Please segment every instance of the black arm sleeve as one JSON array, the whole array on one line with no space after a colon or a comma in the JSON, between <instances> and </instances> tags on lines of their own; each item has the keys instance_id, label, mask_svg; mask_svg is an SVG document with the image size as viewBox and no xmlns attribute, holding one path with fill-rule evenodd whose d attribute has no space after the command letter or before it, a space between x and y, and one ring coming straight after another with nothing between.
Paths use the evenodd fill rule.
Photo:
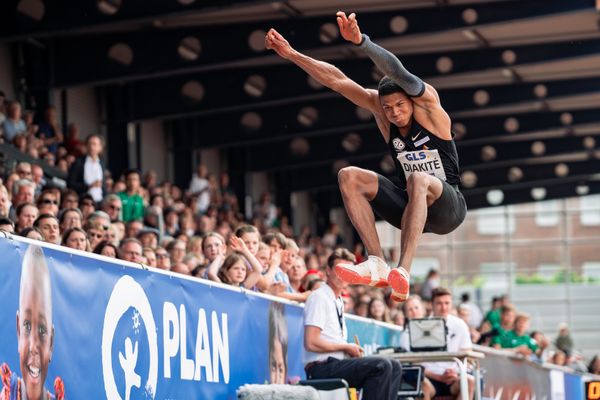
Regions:
<instances>
[{"instance_id":1,"label":"black arm sleeve","mask_svg":"<svg viewBox=\"0 0 600 400\"><path fill-rule=\"evenodd\" d=\"M372 42L367 35L362 34L362 40L359 46L370 58L380 70L395 82L409 95L415 97L421 96L425 90L425 84L420 78L412 74L407 70L396 56L387 50Z\"/></svg>"}]
</instances>

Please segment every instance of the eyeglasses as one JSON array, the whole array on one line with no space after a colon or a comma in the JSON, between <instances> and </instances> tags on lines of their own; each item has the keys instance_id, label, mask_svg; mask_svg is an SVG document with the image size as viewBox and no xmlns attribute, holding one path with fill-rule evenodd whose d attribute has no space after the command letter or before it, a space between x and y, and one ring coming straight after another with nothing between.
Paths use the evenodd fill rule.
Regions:
<instances>
[{"instance_id":1,"label":"eyeglasses","mask_svg":"<svg viewBox=\"0 0 600 400\"><path fill-rule=\"evenodd\" d=\"M113 210L120 211L121 209L122 208L114 205L109 205L109 208Z\"/></svg>"},{"instance_id":2,"label":"eyeglasses","mask_svg":"<svg viewBox=\"0 0 600 400\"><path fill-rule=\"evenodd\" d=\"M44 204L51 204L58 205L58 201L57 200L47 199L43 199L42 202Z\"/></svg>"},{"instance_id":3,"label":"eyeglasses","mask_svg":"<svg viewBox=\"0 0 600 400\"><path fill-rule=\"evenodd\" d=\"M162 259L165 258L169 258L169 255L167 254L159 253L161 254L157 253L156 256L157 260L158 258Z\"/></svg>"}]
</instances>

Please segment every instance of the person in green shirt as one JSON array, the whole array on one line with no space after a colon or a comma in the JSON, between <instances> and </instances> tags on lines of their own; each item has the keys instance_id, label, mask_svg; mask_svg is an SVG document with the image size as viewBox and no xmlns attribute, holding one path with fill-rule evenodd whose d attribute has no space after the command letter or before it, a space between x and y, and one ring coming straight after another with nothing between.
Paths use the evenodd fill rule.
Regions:
<instances>
[{"instance_id":1,"label":"person in green shirt","mask_svg":"<svg viewBox=\"0 0 600 400\"><path fill-rule=\"evenodd\" d=\"M530 318L528 314L523 313L519 313L515 320L515 325L514 329L507 332L504 335L495 337L492 343L495 348L512 349L516 352L525 356L529 356L537 350L538 346L535 340L528 335L527 332L529 328Z\"/></svg>"},{"instance_id":2,"label":"person in green shirt","mask_svg":"<svg viewBox=\"0 0 600 400\"><path fill-rule=\"evenodd\" d=\"M133 220L141 220L144 215L144 198L140 195L141 183L140 185L141 179L139 171L132 169L125 171L126 186L126 190L118 193L118 195L122 203L122 218L125 223Z\"/></svg>"}]
</instances>

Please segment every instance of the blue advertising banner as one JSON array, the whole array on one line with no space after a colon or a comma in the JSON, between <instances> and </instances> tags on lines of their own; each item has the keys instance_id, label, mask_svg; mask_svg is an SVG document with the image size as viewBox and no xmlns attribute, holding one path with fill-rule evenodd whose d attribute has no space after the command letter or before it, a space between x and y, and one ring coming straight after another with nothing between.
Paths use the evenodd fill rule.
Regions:
<instances>
[{"instance_id":1,"label":"blue advertising banner","mask_svg":"<svg viewBox=\"0 0 600 400\"><path fill-rule=\"evenodd\" d=\"M70 399L93 398L128 399L132 398L207 399L234 399L236 388L247 383L283 382L304 378L302 362L302 308L271 301L267 298L218 285L128 266L78 253L67 252L57 247L45 247L15 239L0 239L0 294L1 298L0 357L5 398L16 398L19 388L31 398L40 398L43 392Z\"/></svg>"},{"instance_id":2,"label":"blue advertising banner","mask_svg":"<svg viewBox=\"0 0 600 400\"><path fill-rule=\"evenodd\" d=\"M396 347L401 347L401 338L404 333L401 329L397 328L393 329L375 321L355 316L349 316L345 319L347 327L349 341L352 341L355 336L358 338L360 344L365 350L365 355L373 355L379 347L387 347L391 346Z\"/></svg>"},{"instance_id":3,"label":"blue advertising banner","mask_svg":"<svg viewBox=\"0 0 600 400\"><path fill-rule=\"evenodd\" d=\"M292 383L305 378L303 367L303 330L301 306L272 300L266 296L194 278L189 278L68 249L16 237L0 239L0 296L2 300L0 334L1 398L10 399L24 398L35 399L48 395L69 399L92 398L126 399L236 399L236 389L247 383ZM400 332L352 316L347 322L351 340L355 333L370 353L379 346L398 345Z\"/></svg>"}]
</instances>

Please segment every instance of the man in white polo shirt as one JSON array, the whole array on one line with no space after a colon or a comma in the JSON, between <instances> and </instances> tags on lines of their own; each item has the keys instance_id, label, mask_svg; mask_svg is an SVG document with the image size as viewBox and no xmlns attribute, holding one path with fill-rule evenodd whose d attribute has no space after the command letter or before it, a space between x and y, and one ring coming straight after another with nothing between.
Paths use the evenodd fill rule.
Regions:
<instances>
[{"instance_id":1,"label":"man in white polo shirt","mask_svg":"<svg viewBox=\"0 0 600 400\"><path fill-rule=\"evenodd\" d=\"M343 316L344 305L341 294L348 284L341 280L336 274L333 267L340 262L355 262L355 256L346 249L336 249L328 259L326 271L327 277L327 285L323 285L309 296L306 302L304 310L304 323L305 369L308 379L317 379L340 378L345 379L349 385L363 391L362 399L395 400L399 390L402 372L401 365L398 361L382 357L361 357L362 350L357 344L347 343L347 331Z\"/></svg>"},{"instance_id":2,"label":"man in white polo shirt","mask_svg":"<svg viewBox=\"0 0 600 400\"><path fill-rule=\"evenodd\" d=\"M472 349L472 343L468 326L463 320L451 314L453 306L452 295L449 289L441 287L437 287L432 292L432 300L433 316L446 319L447 330L447 352L456 352ZM425 367L425 376L428 377L435 388L435 394L439 396L455 396L456 399L460 398L460 380L456 363L452 362L429 362L421 364ZM473 400L474 386L474 380L472 376L468 376L468 398Z\"/></svg>"}]
</instances>

